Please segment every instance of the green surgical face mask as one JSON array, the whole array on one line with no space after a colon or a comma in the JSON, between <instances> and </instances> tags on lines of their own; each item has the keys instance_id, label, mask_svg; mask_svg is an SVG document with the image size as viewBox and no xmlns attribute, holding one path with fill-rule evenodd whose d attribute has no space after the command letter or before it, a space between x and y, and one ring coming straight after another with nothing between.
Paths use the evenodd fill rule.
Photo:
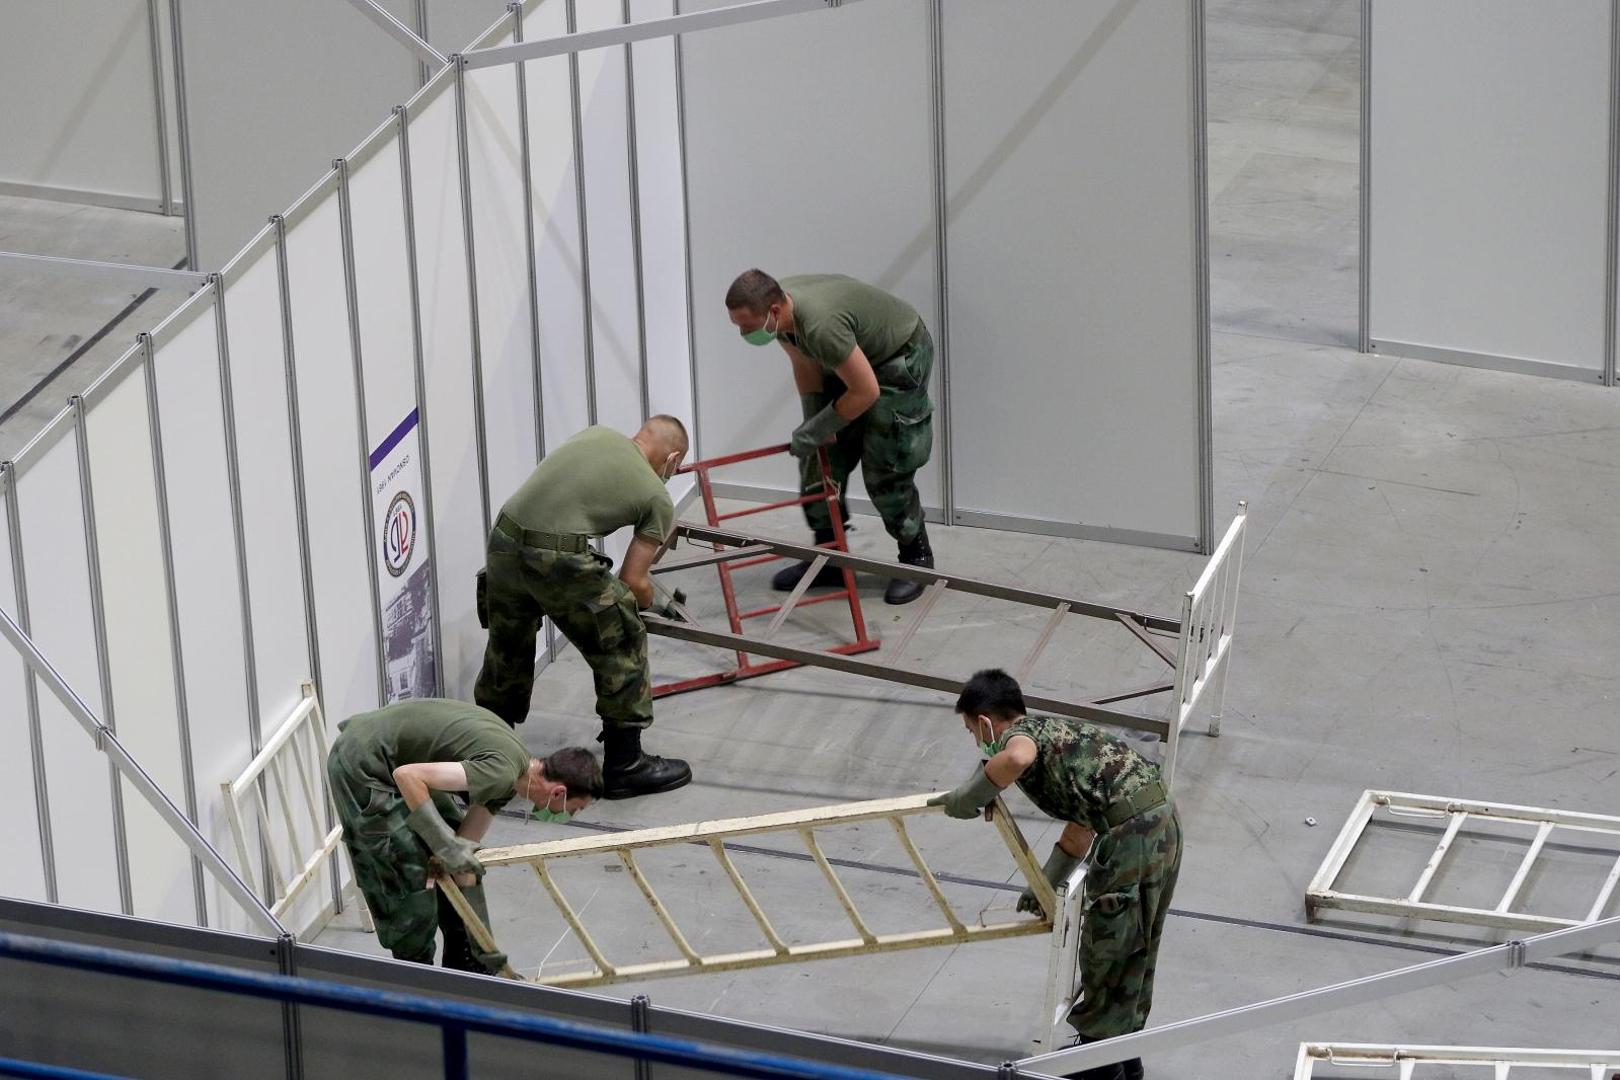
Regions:
<instances>
[{"instance_id":1,"label":"green surgical face mask","mask_svg":"<svg viewBox=\"0 0 1620 1080\"><path fill-rule=\"evenodd\" d=\"M743 334L743 339L751 345L760 346L765 346L776 340L777 330L770 328L770 318L769 313L763 326L755 331Z\"/></svg>"},{"instance_id":2,"label":"green surgical face mask","mask_svg":"<svg viewBox=\"0 0 1620 1080\"><path fill-rule=\"evenodd\" d=\"M543 805L537 805L532 808L529 815L531 819L548 823L567 823L572 819L572 813L566 810L567 793L564 789L564 803L565 809L558 811L551 810L549 804Z\"/></svg>"},{"instance_id":3,"label":"green surgical face mask","mask_svg":"<svg viewBox=\"0 0 1620 1080\"><path fill-rule=\"evenodd\" d=\"M992 737L990 741L978 740L977 744L981 754L987 758L992 757L999 752L1001 740L994 738L993 733L995 729L991 728Z\"/></svg>"}]
</instances>

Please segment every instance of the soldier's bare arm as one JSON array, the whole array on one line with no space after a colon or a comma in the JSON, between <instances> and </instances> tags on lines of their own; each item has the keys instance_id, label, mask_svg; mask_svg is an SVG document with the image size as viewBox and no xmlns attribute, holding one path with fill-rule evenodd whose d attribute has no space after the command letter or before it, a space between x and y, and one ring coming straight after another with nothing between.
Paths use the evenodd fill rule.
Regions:
<instances>
[{"instance_id":1,"label":"soldier's bare arm","mask_svg":"<svg viewBox=\"0 0 1620 1080\"><path fill-rule=\"evenodd\" d=\"M819 393L824 389L822 370L788 342L778 339L781 346L790 358L796 388L800 396Z\"/></svg>"},{"instance_id":2,"label":"soldier's bare arm","mask_svg":"<svg viewBox=\"0 0 1620 1080\"><path fill-rule=\"evenodd\" d=\"M1009 738L1007 744L986 763L985 770L987 775L998 787L1005 788L1020 778L1036 760L1037 748L1033 740L1021 734L1015 734Z\"/></svg>"},{"instance_id":3,"label":"soldier's bare arm","mask_svg":"<svg viewBox=\"0 0 1620 1080\"><path fill-rule=\"evenodd\" d=\"M493 820L493 813L485 806L480 804L469 807L460 826L457 830L457 835L476 842L484 838Z\"/></svg>"},{"instance_id":4,"label":"soldier's bare arm","mask_svg":"<svg viewBox=\"0 0 1620 1080\"><path fill-rule=\"evenodd\" d=\"M868 359L860 347L856 346L835 371L848 390L834 403L838 414L846 420L853 421L871 408L879 398L880 390L876 376Z\"/></svg>"},{"instance_id":5,"label":"soldier's bare arm","mask_svg":"<svg viewBox=\"0 0 1620 1080\"><path fill-rule=\"evenodd\" d=\"M1093 831L1078 823L1068 822L1057 841L1057 846L1074 858L1083 859L1089 850L1095 838Z\"/></svg>"},{"instance_id":6,"label":"soldier's bare arm","mask_svg":"<svg viewBox=\"0 0 1620 1080\"><path fill-rule=\"evenodd\" d=\"M639 608L648 609L654 605L654 592L650 573L650 569L660 547L658 542L638 535L633 540L622 562L619 577L635 596Z\"/></svg>"},{"instance_id":7,"label":"soldier's bare arm","mask_svg":"<svg viewBox=\"0 0 1620 1080\"><path fill-rule=\"evenodd\" d=\"M461 762L434 762L402 765L393 770L393 779L408 807L413 810L429 800L431 791L435 790L452 791L467 791L468 783L465 768Z\"/></svg>"}]
</instances>

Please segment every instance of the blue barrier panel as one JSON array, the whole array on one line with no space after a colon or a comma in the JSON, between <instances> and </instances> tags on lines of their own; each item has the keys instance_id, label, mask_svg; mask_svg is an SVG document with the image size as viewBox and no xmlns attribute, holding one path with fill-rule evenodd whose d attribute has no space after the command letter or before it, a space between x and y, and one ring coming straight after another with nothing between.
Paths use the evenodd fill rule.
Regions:
<instances>
[{"instance_id":1,"label":"blue barrier panel","mask_svg":"<svg viewBox=\"0 0 1620 1080\"><path fill-rule=\"evenodd\" d=\"M0 957L272 1000L432 1024L444 1030L445 1077L460 1080L469 1076L466 1033L471 1031L649 1061L707 1069L723 1075L774 1080L904 1080L897 1075L647 1034L629 1033L513 1011L287 976L242 971L223 966L0 932ZM35 1065L36 1072L11 1074L46 1077L103 1078L107 1075Z\"/></svg>"}]
</instances>

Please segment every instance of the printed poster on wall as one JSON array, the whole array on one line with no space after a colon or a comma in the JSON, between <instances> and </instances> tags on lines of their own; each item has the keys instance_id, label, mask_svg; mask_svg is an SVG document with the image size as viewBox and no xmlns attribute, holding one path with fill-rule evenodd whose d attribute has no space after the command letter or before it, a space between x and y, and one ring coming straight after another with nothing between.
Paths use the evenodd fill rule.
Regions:
<instances>
[{"instance_id":1,"label":"printed poster on wall","mask_svg":"<svg viewBox=\"0 0 1620 1080\"><path fill-rule=\"evenodd\" d=\"M435 618L427 531L423 511L423 478L419 465L419 413L415 408L372 452L369 459L377 530L379 591L387 667L388 701L437 696Z\"/></svg>"}]
</instances>

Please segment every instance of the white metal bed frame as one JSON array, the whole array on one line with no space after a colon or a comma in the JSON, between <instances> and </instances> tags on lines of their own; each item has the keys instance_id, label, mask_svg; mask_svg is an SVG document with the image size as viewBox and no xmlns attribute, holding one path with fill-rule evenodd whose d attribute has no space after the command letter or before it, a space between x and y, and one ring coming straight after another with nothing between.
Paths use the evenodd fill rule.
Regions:
<instances>
[{"instance_id":1,"label":"white metal bed frame","mask_svg":"<svg viewBox=\"0 0 1620 1080\"><path fill-rule=\"evenodd\" d=\"M282 920L325 865L341 883L343 862L348 861L340 824L329 825L331 805L325 770L329 746L323 715L313 684L304 682L300 702L238 777L221 783L225 810L238 856L238 866L250 889L260 892L254 865L258 860L248 842L245 820L250 816L258 822L266 869L274 895L269 910ZM366 931L374 927L356 888L351 866L347 885L336 890L330 903L321 907L307 924L296 929L302 938L314 932L340 910L347 893L360 907ZM314 836L313 846L301 846L302 837Z\"/></svg>"},{"instance_id":2,"label":"white metal bed frame","mask_svg":"<svg viewBox=\"0 0 1620 1080\"><path fill-rule=\"evenodd\" d=\"M1336 1066L1340 1068L1391 1074L1401 1080L1422 1080L1435 1075L1432 1066L1478 1067L1481 1080L1489 1068L1491 1080L1511 1080L1516 1068L1569 1070L1572 1080L1608 1080L1620 1074L1620 1050L1580 1050L1442 1046L1411 1046L1306 1042L1300 1045L1293 1080L1327 1080L1313 1071L1319 1066Z\"/></svg>"},{"instance_id":3,"label":"white metal bed frame","mask_svg":"<svg viewBox=\"0 0 1620 1080\"><path fill-rule=\"evenodd\" d=\"M1620 882L1620 817L1407 793L1365 790L1306 890L1307 916L1314 921L1323 909L1337 909L1512 930L1544 931L1588 924L1601 919ZM1535 831L1509 886L1493 907L1446 905L1423 899L1465 822L1473 819L1533 826ZM1616 861L1600 887L1599 894L1583 919L1569 919L1512 910L1548 838L1557 830L1611 838L1616 846ZM1446 822L1444 831L1413 888L1403 897L1388 897L1339 891L1333 887L1378 809L1382 808L1391 816Z\"/></svg>"}]
</instances>

